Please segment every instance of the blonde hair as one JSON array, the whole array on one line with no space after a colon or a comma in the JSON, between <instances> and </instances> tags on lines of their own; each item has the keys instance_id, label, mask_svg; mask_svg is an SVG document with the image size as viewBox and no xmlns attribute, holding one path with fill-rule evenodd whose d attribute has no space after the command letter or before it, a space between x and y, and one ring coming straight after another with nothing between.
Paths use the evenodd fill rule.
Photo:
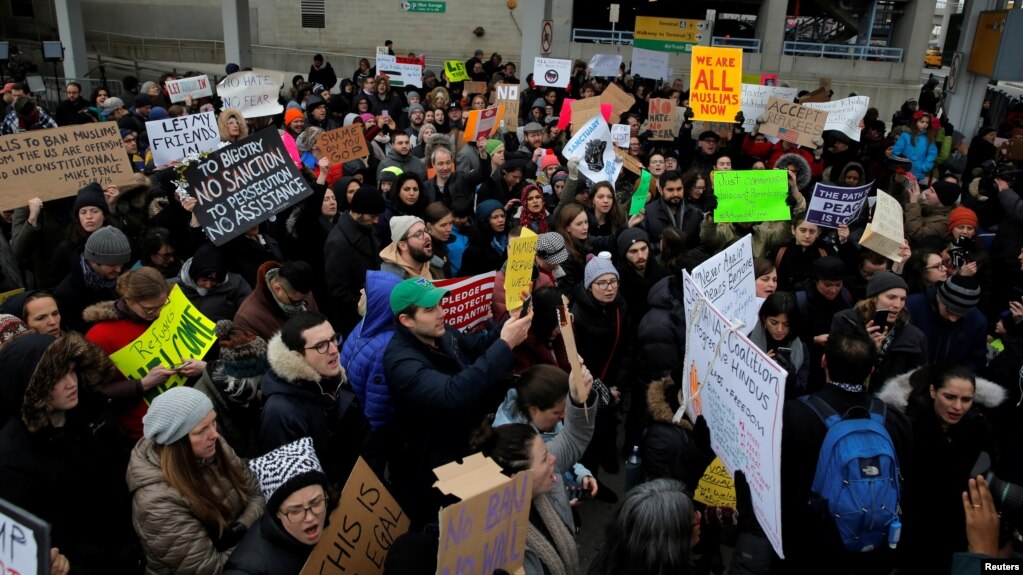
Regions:
<instances>
[{"instance_id":1,"label":"blonde hair","mask_svg":"<svg viewBox=\"0 0 1023 575\"><path fill-rule=\"evenodd\" d=\"M168 294L170 290L162 273L152 267L141 267L123 274L118 278L116 288L118 295L123 299L135 302L151 299Z\"/></svg>"}]
</instances>

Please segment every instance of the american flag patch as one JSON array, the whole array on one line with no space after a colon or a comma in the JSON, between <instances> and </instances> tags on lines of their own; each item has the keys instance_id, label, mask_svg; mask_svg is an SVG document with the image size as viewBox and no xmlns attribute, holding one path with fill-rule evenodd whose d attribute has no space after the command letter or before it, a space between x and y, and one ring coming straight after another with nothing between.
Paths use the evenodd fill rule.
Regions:
<instances>
[{"instance_id":1,"label":"american flag patch","mask_svg":"<svg viewBox=\"0 0 1023 575\"><path fill-rule=\"evenodd\" d=\"M797 132L780 127L778 129L777 137L782 140L798 145L798 138L799 134Z\"/></svg>"}]
</instances>

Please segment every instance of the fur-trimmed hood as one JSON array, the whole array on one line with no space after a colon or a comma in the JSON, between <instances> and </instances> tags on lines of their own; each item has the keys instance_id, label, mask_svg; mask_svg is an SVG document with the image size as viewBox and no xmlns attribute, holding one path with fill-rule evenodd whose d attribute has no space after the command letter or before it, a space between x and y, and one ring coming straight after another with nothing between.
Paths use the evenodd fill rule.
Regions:
<instances>
[{"instance_id":1,"label":"fur-trimmed hood","mask_svg":"<svg viewBox=\"0 0 1023 575\"><path fill-rule=\"evenodd\" d=\"M129 183L119 187L120 194L117 200L118 213L136 212L146 210L150 197L149 193L153 186L151 181L144 173L135 173L131 178Z\"/></svg>"},{"instance_id":2,"label":"fur-trimmed hood","mask_svg":"<svg viewBox=\"0 0 1023 575\"><path fill-rule=\"evenodd\" d=\"M674 422L674 416L678 408L674 406L680 402L677 398L679 390L670 376L649 383L647 391L648 410L652 420L661 423L671 424L691 430L692 426L688 420L683 419L678 422Z\"/></svg>"},{"instance_id":3,"label":"fur-trimmed hood","mask_svg":"<svg viewBox=\"0 0 1023 575\"><path fill-rule=\"evenodd\" d=\"M319 383L323 378L318 372L302 359L300 355L291 351L283 342L282 335L278 333L270 339L267 345L267 358L273 372L282 380L288 383L295 384L308 381L308 382ZM342 365L341 370L341 382L346 381L346 374Z\"/></svg>"},{"instance_id":4,"label":"fur-trimmed hood","mask_svg":"<svg viewBox=\"0 0 1023 575\"><path fill-rule=\"evenodd\" d=\"M86 307L82 314L84 321L90 324L94 324L103 321L110 321L122 319L126 319L115 307L116 300L111 300L97 303Z\"/></svg>"},{"instance_id":5,"label":"fur-trimmed hood","mask_svg":"<svg viewBox=\"0 0 1023 575\"><path fill-rule=\"evenodd\" d=\"M886 380L876 395L881 400L902 412L906 410L912 390L910 377L916 370ZM989 380L979 377L975 377L976 383L976 389L974 398L975 402L988 408L996 407L1006 400L1007 393L1001 386Z\"/></svg>"},{"instance_id":6,"label":"fur-trimmed hood","mask_svg":"<svg viewBox=\"0 0 1023 575\"><path fill-rule=\"evenodd\" d=\"M248 136L249 132L248 126L242 113L235 109L226 109L222 111L217 120L218 127L222 141L227 142L239 141L244 139ZM239 124L240 130L239 136L233 140L228 137L227 122L232 117L236 118Z\"/></svg>"},{"instance_id":7,"label":"fur-trimmed hood","mask_svg":"<svg viewBox=\"0 0 1023 575\"><path fill-rule=\"evenodd\" d=\"M812 178L811 168L808 162L803 156L798 153L793 152L784 154L779 157L775 164L775 168L780 169L786 169L790 165L795 165L797 169L797 179L796 183L800 190L807 189L811 182Z\"/></svg>"}]
</instances>

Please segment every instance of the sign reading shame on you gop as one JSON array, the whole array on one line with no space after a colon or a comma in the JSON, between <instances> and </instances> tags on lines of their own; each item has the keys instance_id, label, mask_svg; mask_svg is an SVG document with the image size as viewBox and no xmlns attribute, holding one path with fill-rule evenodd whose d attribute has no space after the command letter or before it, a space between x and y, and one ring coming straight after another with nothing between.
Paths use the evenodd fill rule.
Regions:
<instances>
[{"instance_id":1,"label":"sign reading shame on you gop","mask_svg":"<svg viewBox=\"0 0 1023 575\"><path fill-rule=\"evenodd\" d=\"M818 182L815 186L807 211L806 221L825 227L836 228L842 225L847 225L859 212L870 190L873 186L873 182L862 186L850 188L826 184Z\"/></svg>"},{"instance_id":2,"label":"sign reading shame on you gop","mask_svg":"<svg viewBox=\"0 0 1023 575\"><path fill-rule=\"evenodd\" d=\"M206 112L178 117L146 122L146 126L155 165L162 166L174 161L180 161L192 153L201 153L216 150L220 144L220 134L214 112Z\"/></svg>"},{"instance_id":3,"label":"sign reading shame on you gop","mask_svg":"<svg viewBox=\"0 0 1023 575\"><path fill-rule=\"evenodd\" d=\"M312 194L312 190L298 172L276 129L271 126L239 142L234 143L190 164L186 171L187 191L198 200L193 211L211 242L219 246L284 210L300 202Z\"/></svg>"}]
</instances>

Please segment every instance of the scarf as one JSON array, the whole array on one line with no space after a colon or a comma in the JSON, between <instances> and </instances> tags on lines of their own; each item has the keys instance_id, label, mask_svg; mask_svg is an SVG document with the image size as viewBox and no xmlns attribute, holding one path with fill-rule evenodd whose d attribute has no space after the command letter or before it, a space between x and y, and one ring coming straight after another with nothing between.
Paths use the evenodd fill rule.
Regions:
<instances>
[{"instance_id":1,"label":"scarf","mask_svg":"<svg viewBox=\"0 0 1023 575\"><path fill-rule=\"evenodd\" d=\"M104 279L91 269L83 253L80 259L80 264L82 269L84 282L89 289L94 291L109 290L115 289L116 285L116 278L111 280Z\"/></svg>"},{"instance_id":2,"label":"scarf","mask_svg":"<svg viewBox=\"0 0 1023 575\"><path fill-rule=\"evenodd\" d=\"M293 304L281 302L274 293L273 290L270 290L273 299L281 310L289 317L307 309L304 302L297 304ZM275 268L268 271L265 276L268 286L270 281L278 275L280 270L279 268Z\"/></svg>"},{"instance_id":3,"label":"scarf","mask_svg":"<svg viewBox=\"0 0 1023 575\"><path fill-rule=\"evenodd\" d=\"M551 501L551 494L547 493L533 498L532 503L547 531L550 535L550 540L535 526L530 522L527 531L526 547L534 552L551 575L578 575L579 571L577 547L573 535L561 519Z\"/></svg>"},{"instance_id":4,"label":"scarf","mask_svg":"<svg viewBox=\"0 0 1023 575\"><path fill-rule=\"evenodd\" d=\"M490 244L493 249L500 255L504 255L507 253L508 243L508 235L501 233L503 234L495 234Z\"/></svg>"},{"instance_id":5,"label":"scarf","mask_svg":"<svg viewBox=\"0 0 1023 575\"><path fill-rule=\"evenodd\" d=\"M861 393L865 391L865 386L862 384L851 384L847 383L839 382L833 380L829 382L829 383L845 391L855 393Z\"/></svg>"}]
</instances>

